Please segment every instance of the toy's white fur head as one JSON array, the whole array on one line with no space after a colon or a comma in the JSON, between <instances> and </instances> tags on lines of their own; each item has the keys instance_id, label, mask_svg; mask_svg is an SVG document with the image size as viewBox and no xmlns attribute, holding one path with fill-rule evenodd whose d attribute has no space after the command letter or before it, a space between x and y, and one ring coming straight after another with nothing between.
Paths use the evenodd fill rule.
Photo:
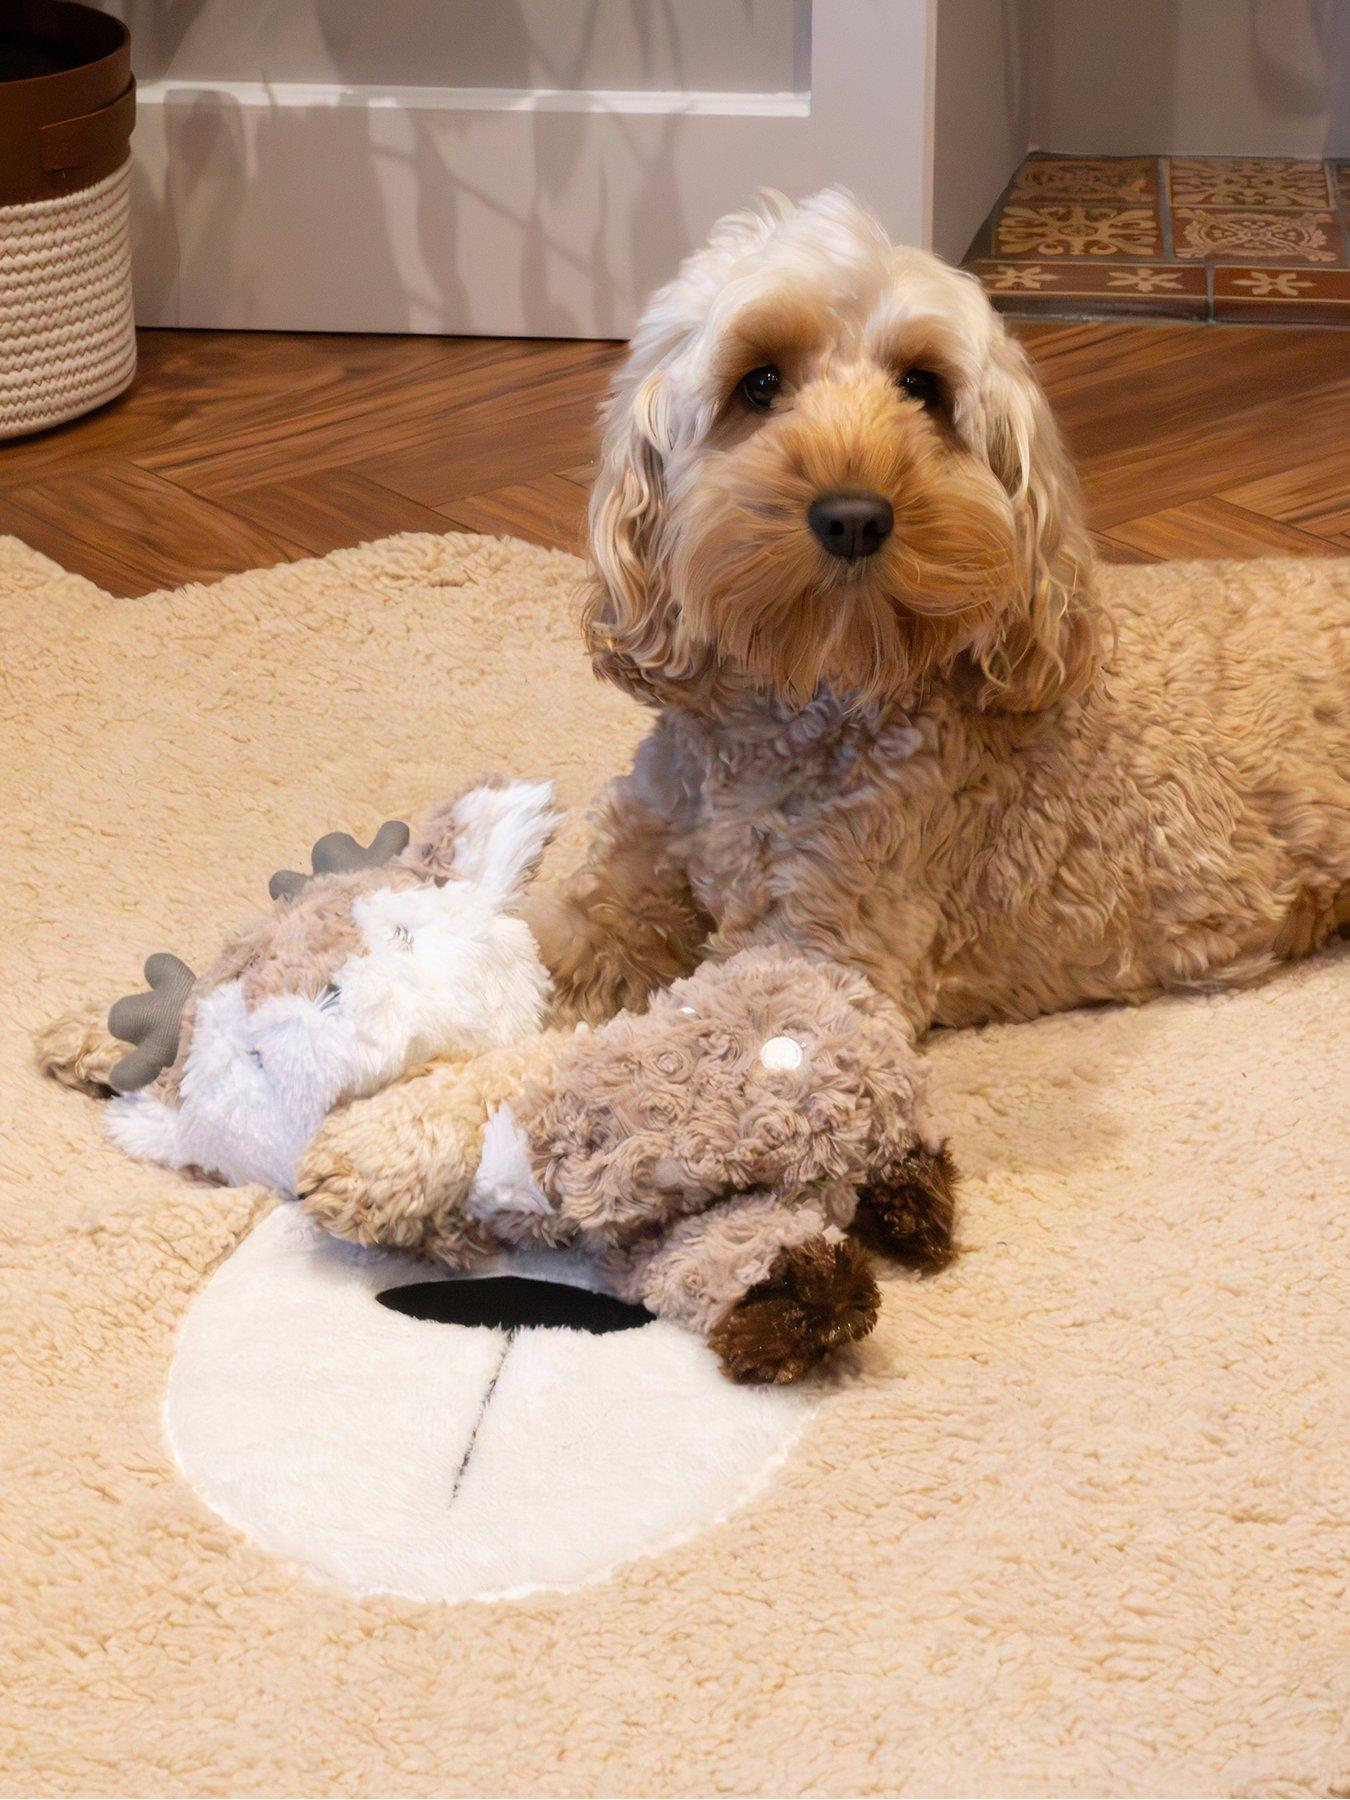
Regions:
<instances>
[{"instance_id":1,"label":"toy's white fur head","mask_svg":"<svg viewBox=\"0 0 1350 1800\"><path fill-rule=\"evenodd\" d=\"M289 1193L297 1159L327 1113L341 1101L374 1091L419 1062L456 1052L475 1054L513 1041L539 1029L550 981L529 927L506 910L535 866L556 826L551 784L518 782L476 787L443 809L423 843L406 853L395 882L345 891L355 943L338 967L299 964L285 987L250 1001L243 978L228 979L195 995L191 1037L173 1105L148 1089L109 1106L109 1129L129 1153L174 1166L197 1166L234 1183L259 1182ZM410 885L407 870L422 857L427 879Z\"/></svg>"},{"instance_id":2,"label":"toy's white fur head","mask_svg":"<svg viewBox=\"0 0 1350 1800\"><path fill-rule=\"evenodd\" d=\"M822 684L866 698L893 696L962 665L981 704L1034 708L1083 681L1097 658L1099 623L1086 591L1091 562L1070 468L1034 374L973 279L922 252L893 246L881 228L846 192L829 190L797 206L774 194L716 224L709 241L647 305L607 409L602 461L589 515L595 580L586 617L598 670L644 694L694 702L746 682L804 701ZM806 509L821 490L862 487L892 502L896 529L881 550L858 565L828 555L807 527ZM743 376L773 364L782 382L771 410L757 414L739 393ZM937 377L938 400L926 407L899 385L916 368Z\"/></svg>"}]
</instances>

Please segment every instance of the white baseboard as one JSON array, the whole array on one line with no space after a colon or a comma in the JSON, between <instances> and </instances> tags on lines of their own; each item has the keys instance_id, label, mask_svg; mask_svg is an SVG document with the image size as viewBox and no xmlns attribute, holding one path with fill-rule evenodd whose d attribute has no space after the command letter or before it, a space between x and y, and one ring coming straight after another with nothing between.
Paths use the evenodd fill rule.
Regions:
<instances>
[{"instance_id":1,"label":"white baseboard","mask_svg":"<svg viewBox=\"0 0 1350 1800\"><path fill-rule=\"evenodd\" d=\"M810 113L810 93L587 89L514 89L475 87L380 86L315 83L162 80L139 84L137 101L141 107L190 102L195 98L214 96L223 104L271 107L342 107L485 112L564 112L627 115L640 114L715 117L806 118Z\"/></svg>"}]
</instances>

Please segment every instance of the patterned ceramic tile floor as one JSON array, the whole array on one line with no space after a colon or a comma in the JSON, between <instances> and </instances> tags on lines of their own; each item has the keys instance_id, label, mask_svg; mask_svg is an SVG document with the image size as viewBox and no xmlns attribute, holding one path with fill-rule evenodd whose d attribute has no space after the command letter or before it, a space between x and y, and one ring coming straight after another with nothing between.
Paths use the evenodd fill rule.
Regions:
<instances>
[{"instance_id":1,"label":"patterned ceramic tile floor","mask_svg":"<svg viewBox=\"0 0 1350 1800\"><path fill-rule=\"evenodd\" d=\"M1024 162L966 258L1001 311L1064 317L1157 316L1202 320L1350 325L1350 164L1265 158L1086 157L1037 152Z\"/></svg>"}]
</instances>

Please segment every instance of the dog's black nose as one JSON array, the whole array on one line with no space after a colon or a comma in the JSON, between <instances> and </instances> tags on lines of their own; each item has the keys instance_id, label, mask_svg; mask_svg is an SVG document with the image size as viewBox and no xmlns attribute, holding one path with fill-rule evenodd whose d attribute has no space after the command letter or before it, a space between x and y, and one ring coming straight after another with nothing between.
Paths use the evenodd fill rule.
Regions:
<instances>
[{"instance_id":1,"label":"dog's black nose","mask_svg":"<svg viewBox=\"0 0 1350 1800\"><path fill-rule=\"evenodd\" d=\"M893 529L894 519L892 504L878 493L833 491L818 496L808 508L807 519L809 526L824 548L832 554L850 560L869 556L879 549Z\"/></svg>"}]
</instances>

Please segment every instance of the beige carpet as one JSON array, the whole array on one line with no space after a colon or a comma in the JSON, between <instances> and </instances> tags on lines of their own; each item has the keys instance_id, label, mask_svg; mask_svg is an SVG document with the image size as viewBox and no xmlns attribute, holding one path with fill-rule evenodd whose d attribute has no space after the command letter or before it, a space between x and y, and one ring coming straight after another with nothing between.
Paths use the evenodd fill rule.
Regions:
<instances>
[{"instance_id":1,"label":"beige carpet","mask_svg":"<svg viewBox=\"0 0 1350 1800\"><path fill-rule=\"evenodd\" d=\"M963 1261L936 1282L889 1284L881 1329L832 1387L787 1464L741 1513L678 1549L577 1593L454 1608L353 1600L255 1549L202 1509L168 1465L158 1419L174 1332L185 1305L265 1202L124 1162L103 1138L95 1105L31 1073L28 1034L67 1003L122 991L161 945L198 958L319 831L415 811L483 767L557 773L565 799L579 804L640 730L637 710L589 680L569 618L572 561L518 544L422 535L143 600L113 600L10 539L0 541L4 848L3 1170L0 1779L7 1794L1343 1793L1350 1789L1346 1274L1350 962L1335 952L1239 997L1176 1001L947 1037L934 1046L966 1179ZM1164 577L1140 567L1110 577L1145 586Z\"/></svg>"}]
</instances>

